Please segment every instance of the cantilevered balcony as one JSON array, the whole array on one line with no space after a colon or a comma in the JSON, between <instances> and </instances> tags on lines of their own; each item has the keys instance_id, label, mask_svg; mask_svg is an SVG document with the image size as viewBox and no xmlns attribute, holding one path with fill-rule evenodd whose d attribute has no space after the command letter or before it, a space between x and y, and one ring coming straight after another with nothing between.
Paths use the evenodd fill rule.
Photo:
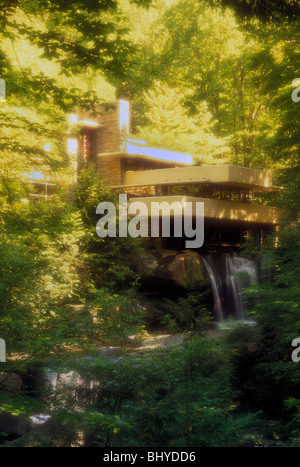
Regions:
<instances>
[{"instance_id":1,"label":"cantilevered balcony","mask_svg":"<svg viewBox=\"0 0 300 467\"><path fill-rule=\"evenodd\" d=\"M196 166L160 169L155 170L127 171L124 175L124 186L128 186L133 187L154 185L156 186L161 185L204 184L215 184L235 188L242 188L257 191L269 191L279 189L276 187L272 187L272 177L271 172L231 165L209 165L205 166Z\"/></svg>"},{"instance_id":2,"label":"cantilevered balcony","mask_svg":"<svg viewBox=\"0 0 300 467\"><path fill-rule=\"evenodd\" d=\"M195 211L196 202L204 202L204 213L206 221L215 222L234 222L246 227L252 224L270 226L276 226L281 215L281 211L273 207L259 205L252 202L253 193L281 190L280 188L272 186L272 177L270 172L230 165L220 166L198 166L138 171L127 171L124 175L124 183L120 188L128 193L129 198L133 201L136 197L148 204L154 201L160 202L165 201L171 202L179 201L183 207L185 202L191 202Z\"/></svg>"},{"instance_id":3,"label":"cantilevered balcony","mask_svg":"<svg viewBox=\"0 0 300 467\"><path fill-rule=\"evenodd\" d=\"M189 202L192 203L193 211L194 216L196 212L196 202L204 202L204 216L206 221L215 222L213 221L233 222L244 225L246 227L252 224L263 225L276 226L277 223L280 216L280 211L276 208L267 206L227 201L204 198L177 196L163 196L157 197L139 197L138 200L143 202L147 205L149 216L151 215L151 203L156 202L160 203L166 201L170 204L174 202L180 203L184 212L185 203ZM135 198L129 198L129 202L130 204L138 199ZM174 215L180 215L182 212L175 212Z\"/></svg>"}]
</instances>

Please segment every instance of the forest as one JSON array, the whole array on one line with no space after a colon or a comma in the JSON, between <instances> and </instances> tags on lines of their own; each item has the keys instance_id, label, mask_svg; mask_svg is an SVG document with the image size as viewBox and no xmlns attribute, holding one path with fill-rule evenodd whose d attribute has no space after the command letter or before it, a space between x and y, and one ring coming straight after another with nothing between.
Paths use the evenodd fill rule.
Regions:
<instances>
[{"instance_id":1,"label":"forest","mask_svg":"<svg viewBox=\"0 0 300 467\"><path fill-rule=\"evenodd\" d=\"M170 448L231 447L300 447L300 325L300 3L296 0L0 0L0 337L6 343L6 360L0 360L0 447L166 447ZM165 298L161 310L155 314L155 327L145 312L140 289L140 277L130 261L146 249L140 238L101 238L96 235L96 207L102 200L116 203L117 195L92 167L83 165L76 185L66 148L70 116L80 107L93 111L98 103L110 103L120 99L131 100L131 138L148 142L152 147L192 154L195 164L228 164L272 171L274 185L285 188L278 193L261 193L256 203L282 208L285 213L275 233L261 242L253 238L242 245L243 255L264 265L264 279L242 290L255 326L240 323L217 332L207 290L188 281L181 296ZM41 173L55 184L54 196L40 197L28 179ZM176 344L171 346L142 345L160 335L170 335Z\"/></svg>"}]
</instances>

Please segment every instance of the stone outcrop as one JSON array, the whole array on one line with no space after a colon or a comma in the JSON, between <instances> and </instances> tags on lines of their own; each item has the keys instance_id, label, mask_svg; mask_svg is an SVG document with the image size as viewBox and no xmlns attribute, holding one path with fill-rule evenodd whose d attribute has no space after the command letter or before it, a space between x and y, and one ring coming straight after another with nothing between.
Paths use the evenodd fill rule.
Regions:
<instances>
[{"instance_id":1,"label":"stone outcrop","mask_svg":"<svg viewBox=\"0 0 300 467\"><path fill-rule=\"evenodd\" d=\"M144 251L140 256L131 258L132 265L137 273L141 276L142 283L149 283L167 285L175 287L184 287L190 282L203 283L205 280L201 259L198 253L190 250L184 250L181 252L170 250L157 250L155 251Z\"/></svg>"},{"instance_id":2,"label":"stone outcrop","mask_svg":"<svg viewBox=\"0 0 300 467\"><path fill-rule=\"evenodd\" d=\"M0 388L7 391L12 392L20 392L23 384L21 377L19 375L12 373L13 374L9 374L2 372L0 374Z\"/></svg>"},{"instance_id":3,"label":"stone outcrop","mask_svg":"<svg viewBox=\"0 0 300 467\"><path fill-rule=\"evenodd\" d=\"M5 433L11 436L11 435L17 437L22 436L30 432L33 428L33 424L30 420L25 418L21 416L16 416L8 413L0 414L0 431Z\"/></svg>"}]
</instances>

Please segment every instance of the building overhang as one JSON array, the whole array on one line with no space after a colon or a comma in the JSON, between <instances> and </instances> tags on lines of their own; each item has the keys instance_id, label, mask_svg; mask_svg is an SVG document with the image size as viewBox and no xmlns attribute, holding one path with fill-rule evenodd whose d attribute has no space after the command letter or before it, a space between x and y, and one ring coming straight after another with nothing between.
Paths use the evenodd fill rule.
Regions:
<instances>
[{"instance_id":1,"label":"building overhang","mask_svg":"<svg viewBox=\"0 0 300 467\"><path fill-rule=\"evenodd\" d=\"M205 183L211 184L251 190L256 191L277 191L283 188L272 186L272 177L271 172L231 165L204 165L202 166L195 166L172 168L161 169L131 172L129 171L124 174L124 186L132 187L158 185L202 184Z\"/></svg>"},{"instance_id":2,"label":"building overhang","mask_svg":"<svg viewBox=\"0 0 300 467\"><path fill-rule=\"evenodd\" d=\"M142 142L140 144L132 142L127 142L126 150L127 154L132 156L143 157L147 159L158 161L163 163L168 162L168 163L184 165L190 166L194 163L191 155L177 152L158 148L149 147Z\"/></svg>"},{"instance_id":3,"label":"building overhang","mask_svg":"<svg viewBox=\"0 0 300 467\"><path fill-rule=\"evenodd\" d=\"M128 198L129 205L136 201L145 203L148 210L148 217L151 218L151 203L156 202L160 203L166 201L170 204L175 203L177 208L173 214L177 215L181 215L184 211L186 203L191 203L192 207L192 215L196 216L196 202L204 202L204 218L207 220L216 221L233 222L251 225L252 224L258 224L268 226L276 226L280 218L283 214L282 210L274 207L245 203L233 202L203 198L183 196L159 196L155 197L150 197Z\"/></svg>"},{"instance_id":4,"label":"building overhang","mask_svg":"<svg viewBox=\"0 0 300 467\"><path fill-rule=\"evenodd\" d=\"M163 160L163 159L156 157L137 153L137 154L125 152L115 152L111 153L104 153L98 154L97 158L108 157L119 157L122 159L131 159L143 161L150 161L159 163L163 163L164 165L168 165L172 168L174 168L174 166L183 167L184 167L188 165L191 165L184 162L177 161L171 160L171 158L168 160L167 158ZM165 170L163 169L155 169L155 171L160 170ZM145 171L142 171L138 172L132 172L134 173L138 173L143 172ZM130 172L125 172L128 173ZM144 184L143 182L142 185Z\"/></svg>"}]
</instances>

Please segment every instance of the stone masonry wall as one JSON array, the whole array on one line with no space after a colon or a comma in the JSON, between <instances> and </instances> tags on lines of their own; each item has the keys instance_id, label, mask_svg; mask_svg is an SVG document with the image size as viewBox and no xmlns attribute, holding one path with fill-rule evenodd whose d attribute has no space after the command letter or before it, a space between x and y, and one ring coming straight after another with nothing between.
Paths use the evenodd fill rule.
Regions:
<instances>
[{"instance_id":1,"label":"stone masonry wall","mask_svg":"<svg viewBox=\"0 0 300 467\"><path fill-rule=\"evenodd\" d=\"M121 138L120 132L119 117L119 110L118 105L116 109L110 109L107 111L100 109L103 114L99 119L104 126L98 130L98 154L120 152Z\"/></svg>"},{"instance_id":2,"label":"stone masonry wall","mask_svg":"<svg viewBox=\"0 0 300 467\"><path fill-rule=\"evenodd\" d=\"M129 133L130 110L128 101L121 100L106 106L104 105L99 105L95 108L98 114L97 117L90 112L80 109L77 114L78 121L89 121L101 124L102 126L97 131L97 153L100 154L118 152L122 152L126 149L125 146Z\"/></svg>"},{"instance_id":3,"label":"stone masonry wall","mask_svg":"<svg viewBox=\"0 0 300 467\"><path fill-rule=\"evenodd\" d=\"M93 114L82 109L79 110L77 115L78 121L88 121L97 123L103 126L92 131L97 131L93 138L93 153L90 159L96 162L97 168L100 178L105 180L112 185L120 185L122 182L122 170L121 157L116 155L119 153L126 152L126 146L129 134L129 122L130 118L129 111L129 101L121 100L108 105L99 105L96 107L97 115ZM116 153L115 155L104 155Z\"/></svg>"},{"instance_id":4,"label":"stone masonry wall","mask_svg":"<svg viewBox=\"0 0 300 467\"><path fill-rule=\"evenodd\" d=\"M121 156L112 156L98 155L97 162L97 168L100 178L107 181L110 185L121 185Z\"/></svg>"}]
</instances>

